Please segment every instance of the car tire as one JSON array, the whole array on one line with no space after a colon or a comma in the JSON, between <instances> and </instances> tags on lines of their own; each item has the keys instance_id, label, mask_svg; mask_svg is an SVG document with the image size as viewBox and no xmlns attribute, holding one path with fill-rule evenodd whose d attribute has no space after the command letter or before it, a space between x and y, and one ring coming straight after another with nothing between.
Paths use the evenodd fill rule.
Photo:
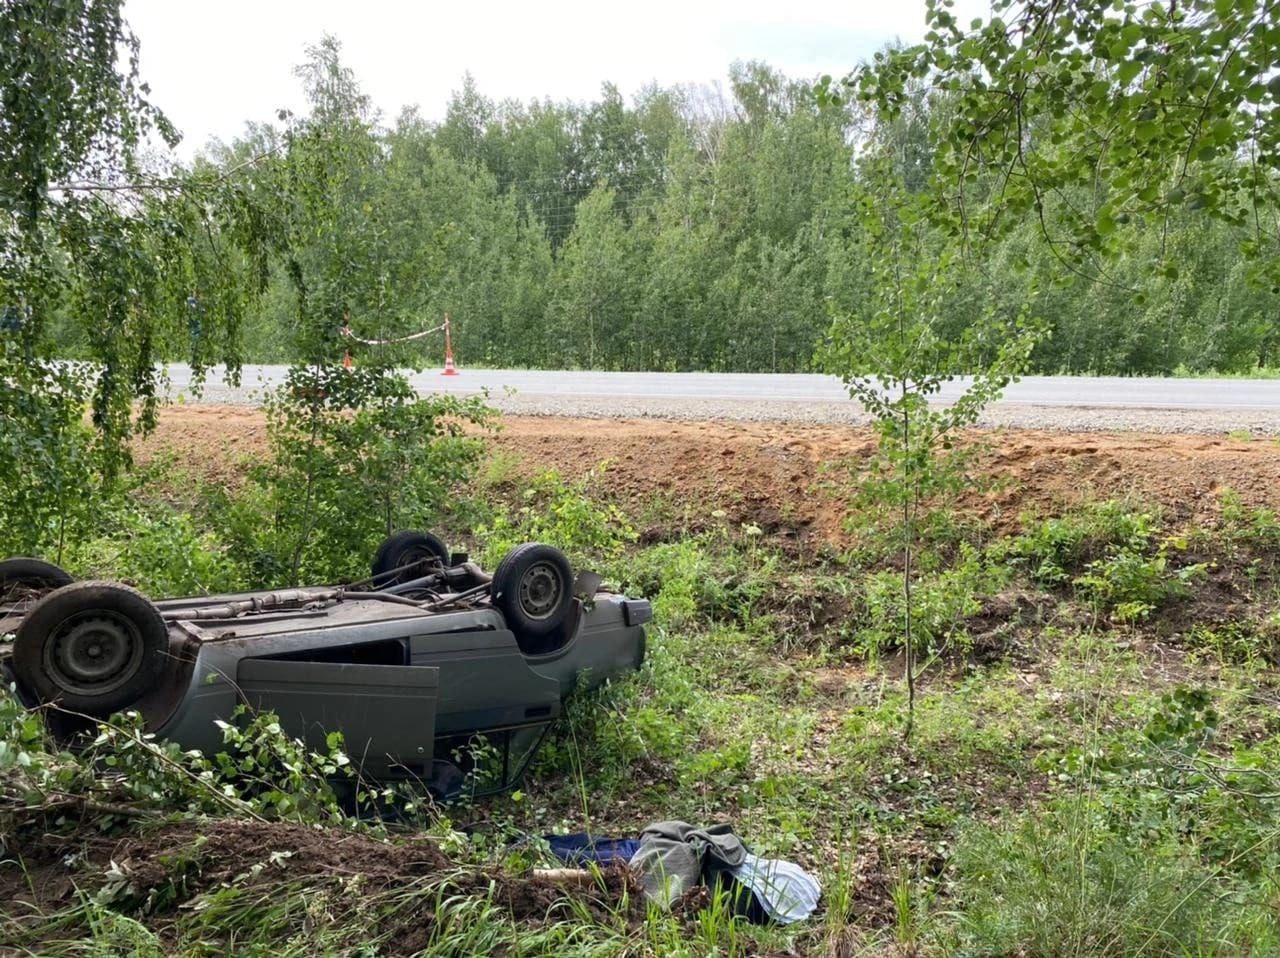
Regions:
<instances>
[{"instance_id":1,"label":"car tire","mask_svg":"<svg viewBox=\"0 0 1280 958\"><path fill-rule=\"evenodd\" d=\"M18 591L46 591L71 584L74 580L70 574L55 564L39 559L27 557L15 557L0 561L0 602L9 601Z\"/></svg>"},{"instance_id":2,"label":"car tire","mask_svg":"<svg viewBox=\"0 0 1280 958\"><path fill-rule=\"evenodd\" d=\"M523 648L541 646L541 641L561 628L570 612L573 601L573 576L570 564L564 553L554 547L537 543L525 543L514 548L503 558L494 574L491 593L494 606L502 613L507 624Z\"/></svg>"},{"instance_id":3,"label":"car tire","mask_svg":"<svg viewBox=\"0 0 1280 958\"><path fill-rule=\"evenodd\" d=\"M392 577L387 576L391 571L424 559L438 558L442 569L450 565L450 553L444 542L430 533L414 531L402 531L388 536L382 543L375 554L371 567L376 588L403 583L419 577L424 573L417 570L406 570Z\"/></svg>"},{"instance_id":4,"label":"car tire","mask_svg":"<svg viewBox=\"0 0 1280 958\"><path fill-rule=\"evenodd\" d=\"M42 703L52 703L101 718L129 706L157 687L165 669L168 652L168 628L156 607L137 590L115 583L90 581L63 586L40 599L23 618L14 638L12 661L15 677Z\"/></svg>"}]
</instances>

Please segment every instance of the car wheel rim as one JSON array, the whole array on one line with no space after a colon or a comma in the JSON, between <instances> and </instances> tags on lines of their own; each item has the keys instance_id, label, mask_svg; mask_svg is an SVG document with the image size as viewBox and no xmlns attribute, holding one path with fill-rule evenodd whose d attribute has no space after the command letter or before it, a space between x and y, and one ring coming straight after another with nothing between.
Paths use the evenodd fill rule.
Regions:
<instances>
[{"instance_id":1,"label":"car wheel rim","mask_svg":"<svg viewBox=\"0 0 1280 958\"><path fill-rule=\"evenodd\" d=\"M404 570L399 577L406 580L426 574L425 566L440 562L440 557L433 551L424 547L414 547L406 550L399 555L394 563L393 568L403 568ZM404 568L411 565L413 568Z\"/></svg>"},{"instance_id":2,"label":"car wheel rim","mask_svg":"<svg viewBox=\"0 0 1280 958\"><path fill-rule=\"evenodd\" d=\"M562 592L561 578L556 569L548 563L536 563L525 572L521 579L519 588L521 609L530 617L539 620L544 620L552 616L558 607Z\"/></svg>"},{"instance_id":3,"label":"car wheel rim","mask_svg":"<svg viewBox=\"0 0 1280 958\"><path fill-rule=\"evenodd\" d=\"M142 660L143 644L137 626L125 616L99 610L69 619L58 625L51 639L45 646L45 670L54 683L64 691L75 694L101 695L115 690L128 681L136 672Z\"/></svg>"}]
</instances>

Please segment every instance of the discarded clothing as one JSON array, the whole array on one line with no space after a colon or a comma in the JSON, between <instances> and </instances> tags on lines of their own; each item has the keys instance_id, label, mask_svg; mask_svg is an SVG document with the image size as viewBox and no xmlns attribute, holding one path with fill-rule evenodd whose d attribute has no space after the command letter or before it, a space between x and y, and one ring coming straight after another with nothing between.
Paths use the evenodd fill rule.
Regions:
<instances>
[{"instance_id":1,"label":"discarded clothing","mask_svg":"<svg viewBox=\"0 0 1280 958\"><path fill-rule=\"evenodd\" d=\"M700 828L677 820L652 824L642 832L638 849L628 863L638 872L647 898L666 907L692 887L704 884L713 888L723 883L721 876L744 863L748 853L747 848L726 823Z\"/></svg>"},{"instance_id":2,"label":"discarded clothing","mask_svg":"<svg viewBox=\"0 0 1280 958\"><path fill-rule=\"evenodd\" d=\"M820 883L796 864L778 859L756 857L726 823L700 828L674 820L650 825L642 833L639 848L628 863L639 873L646 897L666 908L692 887L705 884L715 894L726 894L733 913L756 923L777 922L784 925L808 918L816 909L821 893Z\"/></svg>"},{"instance_id":3,"label":"discarded clothing","mask_svg":"<svg viewBox=\"0 0 1280 958\"><path fill-rule=\"evenodd\" d=\"M647 898L666 908L693 887L707 886L714 897L723 895L732 913L758 925L773 922L788 924L809 918L816 909L821 895L820 882L797 865L784 860L763 858L753 854L727 823L700 828L678 820L649 824L638 840L600 837L585 833L543 836L554 856L568 865L626 863L637 872Z\"/></svg>"},{"instance_id":4,"label":"discarded clothing","mask_svg":"<svg viewBox=\"0 0 1280 958\"><path fill-rule=\"evenodd\" d=\"M821 893L820 883L796 864L781 859L764 859L748 853L742 863L731 871L737 881L750 890L770 919L781 924L790 924L807 918L816 910Z\"/></svg>"},{"instance_id":5,"label":"discarded clothing","mask_svg":"<svg viewBox=\"0 0 1280 958\"><path fill-rule=\"evenodd\" d=\"M591 836L587 832L567 835L550 835L544 836L552 852L559 860L568 864L628 862L639 848L640 842L633 839L617 839Z\"/></svg>"}]
</instances>

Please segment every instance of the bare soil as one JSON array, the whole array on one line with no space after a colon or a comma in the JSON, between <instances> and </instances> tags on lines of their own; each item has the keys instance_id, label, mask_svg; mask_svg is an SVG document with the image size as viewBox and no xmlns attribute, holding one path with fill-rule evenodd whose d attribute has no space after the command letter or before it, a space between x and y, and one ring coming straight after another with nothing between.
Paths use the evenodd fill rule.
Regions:
<instances>
[{"instance_id":1,"label":"bare soil","mask_svg":"<svg viewBox=\"0 0 1280 958\"><path fill-rule=\"evenodd\" d=\"M768 533L827 540L839 539L852 474L840 464L864 465L876 446L869 428L859 426L703 421L616 420L507 415L490 451L518 476L553 468L574 479L609 463L597 480L600 491L617 499L640 503L663 497L685 512L693 527L721 508L735 521L755 523ZM1266 440L1241 441L1223 437L1158 433L1081 433L1013 429L972 431L966 439L983 445L974 466L974 490L965 503L966 510L997 529L1014 527L1020 512L1055 512L1084 500L1129 497L1162 505L1172 523L1206 520L1217 514L1217 492L1228 487L1238 492L1247 504L1280 509L1280 445ZM265 418L259 409L241 406L175 406L164 410L155 433L135 445L141 464L170 458L178 473L233 488L244 482L245 466L268 455Z\"/></svg>"}]
</instances>

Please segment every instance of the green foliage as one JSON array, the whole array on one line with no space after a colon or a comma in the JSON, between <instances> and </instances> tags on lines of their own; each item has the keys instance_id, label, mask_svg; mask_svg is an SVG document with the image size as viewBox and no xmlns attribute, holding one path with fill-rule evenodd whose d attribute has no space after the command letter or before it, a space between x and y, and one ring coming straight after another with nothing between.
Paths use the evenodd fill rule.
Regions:
<instances>
[{"instance_id":1,"label":"green foliage","mask_svg":"<svg viewBox=\"0 0 1280 958\"><path fill-rule=\"evenodd\" d=\"M1132 220L1165 227L1184 210L1196 211L1240 229L1242 252L1273 277L1277 262L1275 236L1268 224L1276 205L1277 133L1270 119L1280 98L1280 85L1266 79L1280 49L1270 5L1197 0L1173 6L1081 0L1054 8L998 2L989 19L962 25L946 0L929 3L929 30L922 44L885 52L845 81L850 93L891 120L913 105L917 86L926 80L948 103L944 119L930 130L932 220L945 230L978 245L1030 218L1038 222L1042 241L1067 270L1094 276L1130 250L1123 226ZM1157 262L1143 265L1176 282L1180 260L1161 238Z\"/></svg>"},{"instance_id":2,"label":"green foliage","mask_svg":"<svg viewBox=\"0 0 1280 958\"><path fill-rule=\"evenodd\" d=\"M938 451L952 451L957 430L975 423L983 407L1025 369L1030 351L1044 330L1029 318L1030 290L1022 307L1004 315L992 307L971 324L958 327L950 319L946 292L963 263L928 233L919 217L918 201L895 181L891 163L872 158L864 166L871 185L858 194L862 233L849 252L869 264L868 289L859 308L835 317L822 355L826 370L843 378L850 392L874 418L885 458L892 464L882 495L909 488L917 499L927 497L947 484L942 470L930 466ZM944 384L964 375L972 377L960 397L948 407L931 408L928 401ZM889 500L898 505L902 492Z\"/></svg>"},{"instance_id":3,"label":"green foliage","mask_svg":"<svg viewBox=\"0 0 1280 958\"><path fill-rule=\"evenodd\" d=\"M138 76L138 41L123 18L120 1L28 0L7 6L0 19L0 85L4 104L0 155L0 381L37 392L27 404L1 393L0 418L26 435L16 466L34 476L48 463L38 447L55 442L67 417L40 412L50 404L89 402L100 443L97 457L83 473L67 468L60 476L62 486L88 494L99 472L110 478L128 460L125 443L136 422L145 428L153 424L159 390L158 361L177 355L188 358L198 379L214 361L238 368L238 322L255 291L264 233L238 180L223 172L170 170L143 145L175 146L178 134L147 98L149 92ZM95 365L54 371L46 363L71 353Z\"/></svg>"},{"instance_id":4,"label":"green foliage","mask_svg":"<svg viewBox=\"0 0 1280 958\"><path fill-rule=\"evenodd\" d=\"M1072 583L1085 596L1102 608L1112 611L1117 621L1130 622L1145 618L1164 603L1188 595L1190 583L1204 576L1207 568L1202 564L1194 564L1175 569L1170 568L1168 556L1163 546L1156 555L1147 555L1124 549L1089 564L1084 574L1075 578Z\"/></svg>"},{"instance_id":5,"label":"green foliage","mask_svg":"<svg viewBox=\"0 0 1280 958\"><path fill-rule=\"evenodd\" d=\"M248 585L244 570L212 532L200 529L192 515L156 505L140 505L130 500L115 497L98 515L91 534L67 549L64 565L81 578L99 578L123 581L154 597L198 595L238 590Z\"/></svg>"},{"instance_id":6,"label":"green foliage","mask_svg":"<svg viewBox=\"0 0 1280 958\"><path fill-rule=\"evenodd\" d=\"M628 680L601 686L588 692L577 690L568 698L561 720L551 731L535 759L530 773L537 778L565 776L580 782L588 769L596 787L610 787L625 777L632 764L646 755L658 754L673 758L681 753L681 746L671 739L679 738L679 729L641 704L638 683Z\"/></svg>"},{"instance_id":7,"label":"green foliage","mask_svg":"<svg viewBox=\"0 0 1280 958\"><path fill-rule=\"evenodd\" d=\"M1177 687L1161 695L1150 708L1143 727L1098 737L1068 751L1057 760L1056 770L1061 777L1089 790L1092 797L1088 810L1090 826L1111 835L1113 840L1144 848L1178 840L1236 876L1256 877L1270 874L1280 861L1280 837L1274 832L1278 797L1273 769L1277 751L1273 741L1239 745L1225 756L1218 745L1226 722L1214 706L1212 693L1202 688Z\"/></svg>"},{"instance_id":8,"label":"green foliage","mask_svg":"<svg viewBox=\"0 0 1280 958\"><path fill-rule=\"evenodd\" d=\"M932 642L928 620L936 611L926 608L925 638L917 639L913 592L921 529L930 514L945 508L945 500L968 483L964 468L971 451L957 446L958 431L975 424L985 406L999 397L1003 388L1025 370L1032 349L1045 330L1029 317L1031 290L1020 308L1006 313L993 304L972 324L960 327L949 320L945 292L960 261L952 247L941 243L926 229L919 198L909 191L894 152L884 149L863 159L863 171L872 186L859 192L863 234L852 253L870 263L870 284L856 309L834 319L823 354L826 369L842 378L850 393L872 417L878 443L870 474L861 481L860 502L876 501L890 517L901 554L901 645L904 649L908 707L907 738L911 736L918 651ZM930 404L943 385L961 376L969 377L963 392L947 406Z\"/></svg>"},{"instance_id":9,"label":"green foliage","mask_svg":"<svg viewBox=\"0 0 1280 958\"><path fill-rule=\"evenodd\" d=\"M379 953L404 940L406 929L422 930L427 947L447 954L487 954L490 948L530 955L616 954L629 906L624 898L602 922L573 898L559 902L535 925L514 916L506 889L522 879L495 869L431 867L433 855L393 882L369 881L361 857L319 852L322 842L347 849L362 841L371 862L380 849L379 831L348 817L336 799L331 783L354 781L338 735L331 735L325 749L314 752L283 735L274 715L239 716L224 728L225 749L212 759L156 741L132 712L100 724L97 737L78 753L56 749L46 736L40 718L7 694L0 694L0 830L16 869L37 863L31 848L78 846L57 865L76 883L75 894L64 901L35 890L26 907L0 909L0 934L10 946L59 955L235 952L290 955ZM138 823L153 823L192 836L189 845L143 862L116 857L105 862L83 847L115 842ZM266 844L219 847L205 829L261 835ZM125 835L145 849L149 832ZM275 822L302 824L304 829L275 828ZM453 845L463 836L446 832Z\"/></svg>"},{"instance_id":10,"label":"green foliage","mask_svg":"<svg viewBox=\"0 0 1280 958\"><path fill-rule=\"evenodd\" d=\"M524 490L521 504L513 514L499 513L488 524L476 528L475 535L482 544L481 561L492 569L514 546L524 542L536 541L555 546L568 554L575 565L587 562L607 562L617 558L626 544L636 539L636 532L617 505L599 503L592 495L598 472L607 467L607 462L575 482L567 482L553 469L535 477Z\"/></svg>"},{"instance_id":11,"label":"green foliage","mask_svg":"<svg viewBox=\"0 0 1280 958\"><path fill-rule=\"evenodd\" d=\"M1062 516L1037 520L1025 515L1022 521L1025 531L1019 536L994 544L988 552L995 561L1006 560L1027 570L1036 582L1053 586L1065 584L1095 558L1118 551L1144 552L1159 529L1159 516L1155 513L1138 510L1123 502L1111 500L1103 503L1089 503L1081 509Z\"/></svg>"},{"instance_id":12,"label":"green foliage","mask_svg":"<svg viewBox=\"0 0 1280 958\"><path fill-rule=\"evenodd\" d=\"M137 41L122 17L119 3L37 2L11 5L0 22L3 37L0 70L6 89L3 145L0 149L1 208L29 225L37 222L52 204L48 186L80 172L85 162L129 164L142 137L153 127L172 140L174 131L145 99L146 89L137 79Z\"/></svg>"},{"instance_id":13,"label":"green foliage","mask_svg":"<svg viewBox=\"0 0 1280 958\"><path fill-rule=\"evenodd\" d=\"M684 629L699 623L750 623L759 604L772 587L778 557L749 546L736 543L723 528L702 535L651 546L628 557L617 572L623 589L649 597L653 603L655 620L668 629Z\"/></svg>"},{"instance_id":14,"label":"green foliage","mask_svg":"<svg viewBox=\"0 0 1280 958\"><path fill-rule=\"evenodd\" d=\"M555 339L567 344L565 360L569 367L595 368L606 352L598 342L609 331L624 343L614 343L614 350L641 352L640 333L618 332L638 318L639 274L633 272L633 264L644 256L634 249L639 230L628 231L622 217L615 212L615 195L607 189L596 189L580 202L575 210L575 226L560 253L552 283L553 294L548 315L548 324ZM636 341L633 345L624 341L633 337Z\"/></svg>"},{"instance_id":15,"label":"green foliage","mask_svg":"<svg viewBox=\"0 0 1280 958\"><path fill-rule=\"evenodd\" d=\"M1232 621L1212 624L1194 623L1186 634L1186 641L1189 647L1197 652L1202 652L1221 662L1249 666L1264 666L1276 664L1280 659L1280 623L1273 617L1259 621Z\"/></svg>"},{"instance_id":16,"label":"green foliage","mask_svg":"<svg viewBox=\"0 0 1280 958\"><path fill-rule=\"evenodd\" d=\"M646 549L628 563L628 580L638 593L651 597L656 620L676 630L691 623L699 613L709 616L726 606L723 586L705 549L691 539L676 543L660 544Z\"/></svg>"},{"instance_id":17,"label":"green foliage","mask_svg":"<svg viewBox=\"0 0 1280 958\"><path fill-rule=\"evenodd\" d=\"M122 16L120 0L22 0L0 12L0 131L0 426L1 478L13 493L0 515L8 542L18 549L60 555L73 527L91 515L129 459L127 441L135 429L152 427L162 390L160 362L180 356L189 360L197 384L211 364L225 361L234 378L239 362L239 322L259 288L268 238L258 207L232 172L167 168L163 150L179 139L138 76L138 42ZM91 412L93 442L81 430L86 411ZM58 362L70 357L89 361L83 365Z\"/></svg>"},{"instance_id":18,"label":"green foliage","mask_svg":"<svg viewBox=\"0 0 1280 958\"><path fill-rule=\"evenodd\" d=\"M1096 788L1096 799L1090 813L1100 826L1140 844L1185 834L1196 814L1195 806L1211 783L1194 765L1214 739L1220 720L1205 689L1177 688L1163 695L1146 719L1145 728L1125 731L1111 736L1101 736L1079 747L1070 749L1056 761L1056 770L1067 779Z\"/></svg>"},{"instance_id":19,"label":"green foliage","mask_svg":"<svg viewBox=\"0 0 1280 958\"><path fill-rule=\"evenodd\" d=\"M965 620L981 611L981 598L998 590L1003 581L1001 570L987 566L975 549L967 545L962 546L960 558L954 566L939 573L916 579L910 589L910 617L906 606L901 573L878 571L865 580L866 627L858 632L856 646L861 653L869 657L876 657L888 650L902 647L909 634L919 656L936 655L954 640L962 651L966 645ZM907 630L908 617L912 628Z\"/></svg>"},{"instance_id":20,"label":"green foliage","mask_svg":"<svg viewBox=\"0 0 1280 958\"><path fill-rule=\"evenodd\" d=\"M90 432L83 421L89 391L85 376L72 368L50 366L24 361L18 345L0 332L0 434L0 484L6 491L0 499L0 550L5 554L48 554L56 557L94 520L94 509L105 493L96 475L97 452Z\"/></svg>"},{"instance_id":21,"label":"green foliage","mask_svg":"<svg viewBox=\"0 0 1280 958\"><path fill-rule=\"evenodd\" d=\"M1221 534L1233 544L1264 552L1268 552L1280 543L1280 520L1275 511L1266 507L1248 507L1238 492L1228 487L1218 492L1221 512Z\"/></svg>"},{"instance_id":22,"label":"green foliage","mask_svg":"<svg viewBox=\"0 0 1280 958\"><path fill-rule=\"evenodd\" d=\"M251 492L223 503L220 519L231 552L244 562L259 585L338 580L366 575L368 562L381 539L398 528L432 528L449 507L451 497L475 475L483 450L483 438L474 432L489 427L494 413L478 398L459 398L442 394L419 398L402 376L384 371L325 366L292 368L284 384L266 400L272 459L250 469Z\"/></svg>"},{"instance_id":23,"label":"green foliage","mask_svg":"<svg viewBox=\"0 0 1280 958\"><path fill-rule=\"evenodd\" d=\"M36 152L47 158L68 202L40 205L46 222L30 242L60 255L24 260L21 296L0 296L5 328L29 305L41 351L104 361L112 371L95 384L99 425L115 454L131 428L129 399L142 398L145 428L158 385L148 369L156 359L189 358L198 371L219 360L332 362L342 353L341 325L372 339L429 329L450 313L463 362L512 366L791 371L821 368L813 353L829 323L825 305L856 315L874 283L877 257L848 255L864 238L864 194L884 184L854 158L892 154L895 180L918 195L954 171L959 102L991 96L985 89L931 93L901 65L919 50L889 51L879 110L823 107L823 95L761 63L735 64L723 103L700 91L652 88L628 102L609 84L594 102L492 101L468 77L433 124L411 107L385 129L333 38L323 38L296 71L308 109L253 126L232 145L210 144L189 171L133 148L147 127L169 132L131 70L136 44L115 5L24 3L22 14L65 25L65 37L45 37L29 56L44 72L36 83L11 82L13 102L30 138L10 137L14 195L28 195ZM928 221L929 244L945 247L956 234L955 216L976 221L964 232L978 269L951 269L937 295L954 331L1023 311L1032 277L1055 336L1036 345L1037 371L1155 372L1253 369L1276 360L1276 293L1253 282L1254 266L1237 254L1258 230L1225 221L1184 185L1182 202L1154 203L1149 215L1112 211L1109 241L1128 254L1062 288L1062 259L1077 255L1071 242L1043 246L1044 224L1026 208L987 220L988 199L1025 196L1028 182L1057 169L1048 156L1011 178L984 149L964 175L964 204ZM438 339L352 349L360 365L418 365L440 356ZM1077 186L1050 189L1043 202L1050 227L1077 209L1083 229L1106 200ZM58 112L31 91L77 84L63 114L66 142L56 143ZM1203 27L1201 3L1178 28L1188 44ZM85 170L74 167L99 120L104 124ZM1188 183L1208 165L1190 153ZM111 41L127 54L114 63L102 58ZM1001 173L1020 190L991 188ZM1092 81L1103 85L1113 76L1103 64ZM1078 3L1063 19L1097 12ZM946 47L958 25L930 41Z\"/></svg>"},{"instance_id":24,"label":"green foliage","mask_svg":"<svg viewBox=\"0 0 1280 958\"><path fill-rule=\"evenodd\" d=\"M236 715L239 725L224 724L225 750L211 758L194 751L184 751L146 731L141 716L131 711L97 723L97 734L75 753L57 746L48 735L38 713L27 711L9 689L0 695L0 833L14 834L31 827L58 830L79 829L84 812L98 813L102 830L150 815L230 814L305 822L346 822L329 782L333 777L350 776L349 762L341 750L341 737L332 737L326 753L313 752L283 734L275 715Z\"/></svg>"},{"instance_id":25,"label":"green foliage","mask_svg":"<svg viewBox=\"0 0 1280 958\"><path fill-rule=\"evenodd\" d=\"M856 658L852 642L820 643L789 603L813 603L859 640L867 630L866 595L879 592L885 636L901 636L901 590L845 565L828 566L809 549L729 524L719 523L693 538L622 550L603 570L660 606L640 675L571 701L519 795L457 808L481 837L450 834L446 848L485 872L411 876L394 886L314 869L312 856L272 857L286 839L238 852L225 878L199 842L149 872L160 878L129 889L130 868L72 872L92 902L45 915L0 913L0 934L27 947L77 938L146 949L154 940L190 949L295 953L389 946L403 918L440 946L572 949L585 940L604 955L657 942L667 953L699 955L711 941L748 953L894 947L981 954L1095 953L1163 953L1168 936L1181 936L1201 953L1270 953L1277 940L1267 901L1280 861L1273 709L1258 692L1258 673L1188 655L1174 673L1148 664L1146 641L1119 642L1090 616L1073 615L1066 588L1036 598L1046 613L1009 661L935 669L921 688L911 749L900 744L905 693ZM378 791L348 774L337 738L315 750L281 739L271 716L240 716L227 727L222 757L196 760L145 736L134 717L112 719L88 754L65 753L46 739L38 718L12 702L0 715L0 829L14 849L48 834L79 843L87 826L130 835L136 824L207 815L338 824L322 836L350 841L351 811L440 827L418 795ZM609 912L541 914L512 926L505 884L540 857L502 853L513 831L619 833L665 816L705 821L727 815L762 854L794 858L819 875L828 895L824 925L729 932L721 914L644 922ZM1070 534L1046 534L1040 522L1024 521L1028 545L1004 553L951 542L939 565L916 576L913 592L920 629L934 628L931 651L964 650L966 618L978 605L984 634L1012 571L1037 569L1047 556L1072 575L1127 548L1147 558L1158 555L1164 532L1151 507L1108 503L1064 515ZM1249 640L1206 618L1178 624L1177 646L1202 650L1213 640L1193 627L1214 628L1231 647ZM166 530L145 490L132 495L131 509ZM1214 534L1196 547L1201 556L1231 543ZM560 482L591 503L599 490ZM484 760L492 744L476 740L466 750ZM1165 914L1186 897L1192 918ZM1177 689L1185 675L1206 688Z\"/></svg>"},{"instance_id":26,"label":"green foliage","mask_svg":"<svg viewBox=\"0 0 1280 958\"><path fill-rule=\"evenodd\" d=\"M232 787L258 815L308 823L323 821L339 823L347 819L332 785L336 778L352 779L351 763L342 749L343 741L340 729L327 734L325 753L314 751L284 733L277 717L270 713L250 713L241 706L232 714L232 722L218 721L226 748L209 759L214 781Z\"/></svg>"},{"instance_id":27,"label":"green foliage","mask_svg":"<svg viewBox=\"0 0 1280 958\"><path fill-rule=\"evenodd\" d=\"M1187 544L1181 536L1155 541L1161 530L1159 514L1113 500L1089 505L1065 515L1037 520L1023 517L1024 533L994 544L987 552L992 560L1026 570L1034 581L1047 586L1072 585L1077 592L1121 622L1142 621L1166 602L1189 595L1189 585L1207 575L1207 563L1179 564L1177 557Z\"/></svg>"}]
</instances>

